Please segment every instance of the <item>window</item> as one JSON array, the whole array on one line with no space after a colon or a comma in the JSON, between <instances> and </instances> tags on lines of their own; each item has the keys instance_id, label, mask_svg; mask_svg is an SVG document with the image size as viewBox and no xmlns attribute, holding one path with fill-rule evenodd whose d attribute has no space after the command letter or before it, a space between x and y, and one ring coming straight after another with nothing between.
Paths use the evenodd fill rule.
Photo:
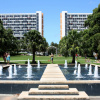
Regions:
<instances>
[{"instance_id":1,"label":"window","mask_svg":"<svg viewBox=\"0 0 100 100\"><path fill-rule=\"evenodd\" d=\"M10 15L10 17L13 17L13 15Z\"/></svg>"},{"instance_id":2,"label":"window","mask_svg":"<svg viewBox=\"0 0 100 100\"><path fill-rule=\"evenodd\" d=\"M82 15L79 15L79 17L82 17Z\"/></svg>"},{"instance_id":3,"label":"window","mask_svg":"<svg viewBox=\"0 0 100 100\"><path fill-rule=\"evenodd\" d=\"M9 15L6 15L6 17L9 17Z\"/></svg>"},{"instance_id":4,"label":"window","mask_svg":"<svg viewBox=\"0 0 100 100\"><path fill-rule=\"evenodd\" d=\"M14 15L14 17L20 17L20 15Z\"/></svg>"},{"instance_id":5,"label":"window","mask_svg":"<svg viewBox=\"0 0 100 100\"><path fill-rule=\"evenodd\" d=\"M28 17L28 15L22 15L22 17Z\"/></svg>"},{"instance_id":6,"label":"window","mask_svg":"<svg viewBox=\"0 0 100 100\"><path fill-rule=\"evenodd\" d=\"M86 17L86 15L83 15L83 17Z\"/></svg>"},{"instance_id":7,"label":"window","mask_svg":"<svg viewBox=\"0 0 100 100\"><path fill-rule=\"evenodd\" d=\"M22 23L27 23L27 21L22 21Z\"/></svg>"},{"instance_id":8,"label":"window","mask_svg":"<svg viewBox=\"0 0 100 100\"><path fill-rule=\"evenodd\" d=\"M71 15L71 17L74 17L74 15Z\"/></svg>"},{"instance_id":9,"label":"window","mask_svg":"<svg viewBox=\"0 0 100 100\"><path fill-rule=\"evenodd\" d=\"M29 17L32 17L32 15L29 15Z\"/></svg>"},{"instance_id":10,"label":"window","mask_svg":"<svg viewBox=\"0 0 100 100\"><path fill-rule=\"evenodd\" d=\"M20 21L14 21L14 23L20 23Z\"/></svg>"},{"instance_id":11,"label":"window","mask_svg":"<svg viewBox=\"0 0 100 100\"><path fill-rule=\"evenodd\" d=\"M75 17L78 17L78 15L75 15Z\"/></svg>"},{"instance_id":12,"label":"window","mask_svg":"<svg viewBox=\"0 0 100 100\"><path fill-rule=\"evenodd\" d=\"M3 14L2 17L5 17Z\"/></svg>"}]
</instances>

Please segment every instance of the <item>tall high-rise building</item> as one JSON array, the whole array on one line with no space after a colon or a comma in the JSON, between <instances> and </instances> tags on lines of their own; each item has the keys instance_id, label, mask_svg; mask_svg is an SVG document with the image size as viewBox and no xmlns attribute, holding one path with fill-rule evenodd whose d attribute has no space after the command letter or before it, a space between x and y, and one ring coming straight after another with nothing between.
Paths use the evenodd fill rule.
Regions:
<instances>
[{"instance_id":1,"label":"tall high-rise building","mask_svg":"<svg viewBox=\"0 0 100 100\"><path fill-rule=\"evenodd\" d=\"M88 15L93 14L91 13L69 13L66 11L62 11L62 13L60 13L60 37L62 40L62 37L67 36L68 32L73 29L78 31L79 32L85 29L87 29L87 27L84 27L84 23L86 19L87 20Z\"/></svg>"},{"instance_id":2,"label":"tall high-rise building","mask_svg":"<svg viewBox=\"0 0 100 100\"><path fill-rule=\"evenodd\" d=\"M13 31L13 35L19 39L23 37L24 34L30 30L36 30L40 32L43 37L43 13L40 11L35 12L37 13L21 13L17 14L19 13L11 14L0 14L0 19L3 21L3 25L5 29L11 28Z\"/></svg>"}]
</instances>

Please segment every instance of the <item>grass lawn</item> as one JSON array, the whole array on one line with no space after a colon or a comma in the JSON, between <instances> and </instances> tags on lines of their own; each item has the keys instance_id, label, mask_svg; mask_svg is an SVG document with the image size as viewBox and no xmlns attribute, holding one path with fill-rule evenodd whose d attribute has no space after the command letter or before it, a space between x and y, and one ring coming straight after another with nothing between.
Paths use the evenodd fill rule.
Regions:
<instances>
[{"instance_id":1,"label":"grass lawn","mask_svg":"<svg viewBox=\"0 0 100 100\"><path fill-rule=\"evenodd\" d=\"M31 60L32 60L32 56L21 55L17 55L15 56L11 56L11 60L10 63L22 64L26 64L25 63L28 59ZM58 56L54 56L54 64L64 64L66 59L68 63L71 63L72 61L72 57L68 57ZM40 60L41 63L46 64L50 64L51 63L50 58L50 56L35 56L35 60ZM95 62L96 62L94 58L89 58L90 62L86 62L85 59L85 57L78 57L77 63L78 62L80 62L82 64L88 63L89 65L89 63L96 64ZM0 57L0 63L2 63L3 59L4 58ZM26 60L26 61L25 62L25 60ZM99 63L99 65L100 65L100 64Z\"/></svg>"}]
</instances>

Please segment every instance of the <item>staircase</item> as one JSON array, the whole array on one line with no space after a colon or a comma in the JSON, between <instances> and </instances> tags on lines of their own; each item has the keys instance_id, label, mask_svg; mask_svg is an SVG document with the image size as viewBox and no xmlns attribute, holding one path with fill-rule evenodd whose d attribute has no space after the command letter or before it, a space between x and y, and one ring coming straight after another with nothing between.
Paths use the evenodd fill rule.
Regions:
<instances>
[{"instance_id":1,"label":"staircase","mask_svg":"<svg viewBox=\"0 0 100 100\"><path fill-rule=\"evenodd\" d=\"M60 69L57 64L48 64L43 74L41 80L40 78L40 82L46 84L44 85L39 85L38 88L32 88L28 91L24 91L19 95L18 100L89 100L89 96L83 91L79 91L75 88L69 88L69 86L64 84L66 83L65 82L67 81L65 77Z\"/></svg>"}]
</instances>

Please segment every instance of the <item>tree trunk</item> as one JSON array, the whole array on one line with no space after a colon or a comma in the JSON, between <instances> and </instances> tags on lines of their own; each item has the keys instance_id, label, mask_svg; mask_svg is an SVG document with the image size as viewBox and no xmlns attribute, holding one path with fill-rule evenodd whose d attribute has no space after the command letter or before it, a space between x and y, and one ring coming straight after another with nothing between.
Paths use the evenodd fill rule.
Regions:
<instances>
[{"instance_id":1,"label":"tree trunk","mask_svg":"<svg viewBox=\"0 0 100 100\"><path fill-rule=\"evenodd\" d=\"M35 50L33 50L33 56L32 63L36 63L35 60Z\"/></svg>"},{"instance_id":2,"label":"tree trunk","mask_svg":"<svg viewBox=\"0 0 100 100\"><path fill-rule=\"evenodd\" d=\"M45 55L45 50L44 52L44 57Z\"/></svg>"},{"instance_id":3,"label":"tree trunk","mask_svg":"<svg viewBox=\"0 0 100 100\"><path fill-rule=\"evenodd\" d=\"M75 63L75 52L73 52L72 57L72 63Z\"/></svg>"}]
</instances>

